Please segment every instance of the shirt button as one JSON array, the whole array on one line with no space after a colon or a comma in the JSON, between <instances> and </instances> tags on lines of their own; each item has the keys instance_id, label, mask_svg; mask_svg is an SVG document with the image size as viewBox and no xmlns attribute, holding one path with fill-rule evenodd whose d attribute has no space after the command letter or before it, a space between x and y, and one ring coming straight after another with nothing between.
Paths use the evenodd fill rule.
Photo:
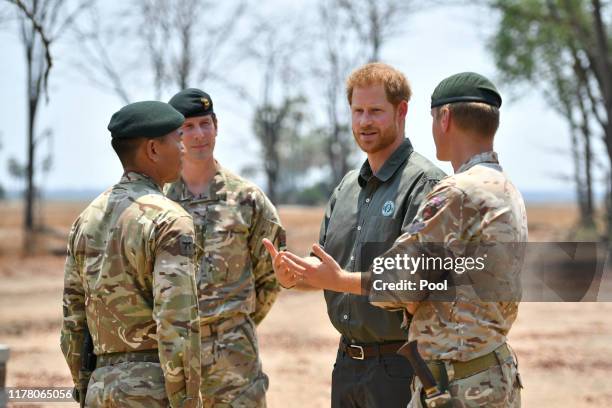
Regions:
<instances>
[{"instance_id":1,"label":"shirt button","mask_svg":"<svg viewBox=\"0 0 612 408\"><path fill-rule=\"evenodd\" d=\"M346 314L344 314L343 317L344 320L348 320L348 315Z\"/></svg>"},{"instance_id":2,"label":"shirt button","mask_svg":"<svg viewBox=\"0 0 612 408\"><path fill-rule=\"evenodd\" d=\"M354 260L354 256L351 256L350 259L352 262Z\"/></svg>"},{"instance_id":3,"label":"shirt button","mask_svg":"<svg viewBox=\"0 0 612 408\"><path fill-rule=\"evenodd\" d=\"M361 230L361 226L358 226L357 229L359 232Z\"/></svg>"},{"instance_id":4,"label":"shirt button","mask_svg":"<svg viewBox=\"0 0 612 408\"><path fill-rule=\"evenodd\" d=\"M370 198L366 198L365 202L368 203L370 202Z\"/></svg>"}]
</instances>

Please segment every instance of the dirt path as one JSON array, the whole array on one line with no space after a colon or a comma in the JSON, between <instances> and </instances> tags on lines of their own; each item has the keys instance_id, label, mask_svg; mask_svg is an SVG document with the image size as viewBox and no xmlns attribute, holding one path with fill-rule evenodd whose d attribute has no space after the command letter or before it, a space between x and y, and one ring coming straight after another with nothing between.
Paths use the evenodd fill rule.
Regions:
<instances>
[{"instance_id":1,"label":"dirt path","mask_svg":"<svg viewBox=\"0 0 612 408\"><path fill-rule=\"evenodd\" d=\"M510 343L519 355L521 373L526 387L523 392L523 407L573 407L612 406L612 303L523 303L510 337ZM12 347L8 368L7 386L71 386L69 374L59 347L63 259L59 257L44 256L26 260L0 256L0 342ZM286 291L282 294L268 317L258 329L264 369L271 378L267 404L273 408L308 407L329 407L330 381L338 336L328 320L324 301L321 292ZM289 229L289 242L298 253L304 253L316 235L321 214L321 210L285 209L281 213ZM0 235L14 239L16 233L4 229ZM55 407L78 405L53 403L46 406ZM539 230L549 228L543 223ZM72 219L62 213L65 220ZM31 404L40 408L44 404Z\"/></svg>"}]
</instances>

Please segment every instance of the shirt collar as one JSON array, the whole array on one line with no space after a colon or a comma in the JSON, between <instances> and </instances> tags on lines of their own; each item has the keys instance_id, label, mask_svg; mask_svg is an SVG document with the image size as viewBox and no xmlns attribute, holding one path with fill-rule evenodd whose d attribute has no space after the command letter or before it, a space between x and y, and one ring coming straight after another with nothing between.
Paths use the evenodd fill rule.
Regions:
<instances>
[{"instance_id":1,"label":"shirt collar","mask_svg":"<svg viewBox=\"0 0 612 408\"><path fill-rule=\"evenodd\" d=\"M498 157L497 153L493 151L488 151L486 152L480 153L473 156L466 162L460 166L458 170L454 173L460 173L466 171L472 167L479 164L485 164L492 168L496 169L500 171L503 169L499 164Z\"/></svg>"},{"instance_id":2,"label":"shirt collar","mask_svg":"<svg viewBox=\"0 0 612 408\"><path fill-rule=\"evenodd\" d=\"M142 173L137 172L133 171L126 171L122 176L119 183L135 183L142 184L146 186L154 189L162 193L162 190L158 184L149 176Z\"/></svg>"},{"instance_id":3,"label":"shirt collar","mask_svg":"<svg viewBox=\"0 0 612 408\"><path fill-rule=\"evenodd\" d=\"M363 189L371 177L374 176L382 182L388 181L395 173L398 169L408 158L412 152L413 148L409 139L405 138L402 143L391 155L376 174L373 173L368 160L366 159L360 169L358 180L359 184Z\"/></svg>"}]
</instances>

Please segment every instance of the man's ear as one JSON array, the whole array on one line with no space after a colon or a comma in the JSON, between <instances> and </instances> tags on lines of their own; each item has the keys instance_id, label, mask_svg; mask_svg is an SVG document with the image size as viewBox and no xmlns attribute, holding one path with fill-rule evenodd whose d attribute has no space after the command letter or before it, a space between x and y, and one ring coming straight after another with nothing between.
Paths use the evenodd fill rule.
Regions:
<instances>
[{"instance_id":1,"label":"man's ear","mask_svg":"<svg viewBox=\"0 0 612 408\"><path fill-rule=\"evenodd\" d=\"M404 100L402 100L398 105L397 112L398 110L398 116L405 119L406 116L408 111L408 102Z\"/></svg>"},{"instance_id":2,"label":"man's ear","mask_svg":"<svg viewBox=\"0 0 612 408\"><path fill-rule=\"evenodd\" d=\"M442 107L439 113L440 117L440 122L442 130L446 132L448 132L450 128L451 118L451 112L449 108L447 107Z\"/></svg>"},{"instance_id":3,"label":"man's ear","mask_svg":"<svg viewBox=\"0 0 612 408\"><path fill-rule=\"evenodd\" d=\"M146 140L145 145L145 153L149 160L155 163L159 162L159 138L151 138Z\"/></svg>"}]
</instances>

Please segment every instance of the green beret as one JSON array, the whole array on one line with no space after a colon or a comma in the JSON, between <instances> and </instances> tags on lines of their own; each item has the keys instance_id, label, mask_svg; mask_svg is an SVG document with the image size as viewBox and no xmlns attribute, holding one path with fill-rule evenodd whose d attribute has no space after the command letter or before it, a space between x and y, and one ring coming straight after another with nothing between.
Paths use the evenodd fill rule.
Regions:
<instances>
[{"instance_id":1,"label":"green beret","mask_svg":"<svg viewBox=\"0 0 612 408\"><path fill-rule=\"evenodd\" d=\"M449 77L440 82L434 91L431 97L431 106L432 108L446 104L460 102L482 102L498 108L502 105L502 98L493 83L483 76L473 72L463 72Z\"/></svg>"},{"instance_id":2,"label":"green beret","mask_svg":"<svg viewBox=\"0 0 612 408\"><path fill-rule=\"evenodd\" d=\"M214 114L212 98L207 93L195 88L188 88L179 92L169 100L169 104L173 106L177 110L183 114L187 118Z\"/></svg>"},{"instance_id":3,"label":"green beret","mask_svg":"<svg viewBox=\"0 0 612 408\"><path fill-rule=\"evenodd\" d=\"M155 101L143 101L133 103L125 106L117 112L113 114L107 128L111 133L112 138L124 139L140 137L151 138L161 137L181 127L184 122L184 116L171 106L166 103Z\"/></svg>"}]
</instances>

